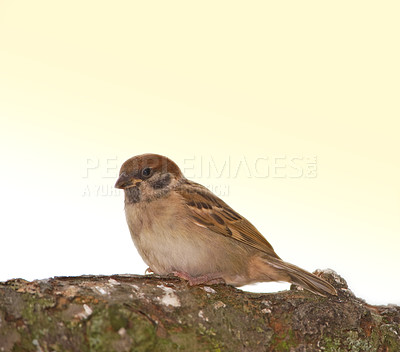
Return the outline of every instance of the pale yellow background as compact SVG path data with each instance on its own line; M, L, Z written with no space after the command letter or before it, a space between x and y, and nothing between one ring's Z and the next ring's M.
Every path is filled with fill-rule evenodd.
M130 239L123 212L123 195L113 189L119 166L127 157L147 152L156 152L169 156L185 169L187 176L218 191L222 198L256 225L272 244L281 257L307 269L332 268L345 278L354 292L371 303L400 303L399 274L400 197L399 136L400 98L399 1L284 1L112 1L38 1L0 1L0 75L1 163L0 280L20 277L31 279L60 275L143 273L145 268ZM288 164L292 157L303 161L303 174L295 174ZM306 177L304 165L312 157L317 168L315 177ZM210 162L221 168L226 161L231 161L231 170L207 172ZM269 167L268 178L255 171L256 160ZM263 284L252 289L264 291L289 287ZM285 166L279 171L272 169L276 159Z

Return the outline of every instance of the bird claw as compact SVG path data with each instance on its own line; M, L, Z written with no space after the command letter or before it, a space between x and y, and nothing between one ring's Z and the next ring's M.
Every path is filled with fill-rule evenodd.
M155 272L149 267L145 270L145 275L152 274Z

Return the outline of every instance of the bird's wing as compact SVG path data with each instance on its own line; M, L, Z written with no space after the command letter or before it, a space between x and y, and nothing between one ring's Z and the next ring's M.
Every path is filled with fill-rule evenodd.
M210 230L218 234L229 237L266 253L274 257L279 258L268 241L263 236L250 222L236 212L223 201L202 185L190 181L188 181L175 190L180 194L190 211L190 215L194 223L199 226Z

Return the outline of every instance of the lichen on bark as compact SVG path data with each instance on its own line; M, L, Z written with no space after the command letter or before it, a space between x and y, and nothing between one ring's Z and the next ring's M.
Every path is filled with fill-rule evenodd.
M60 277L30 282L20 279L0 283L0 351L107 351L305 351L400 351L400 308L396 306L371 306L353 295L342 278L332 271L318 273L337 288L339 296L326 298L293 287L288 291L264 294L244 292L228 285L199 286L191 287L179 279L168 277L125 275L102 276Z

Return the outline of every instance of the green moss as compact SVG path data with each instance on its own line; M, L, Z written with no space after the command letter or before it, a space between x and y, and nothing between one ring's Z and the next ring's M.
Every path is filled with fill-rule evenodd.
M102 352L125 350L128 349L140 352L155 350L155 346L157 342L156 329L152 323L142 315L138 314L123 306L119 305L112 305L107 308L101 309L97 308L87 325L87 337L89 344L91 350Z
M383 333L375 330L374 329L369 337L363 337L356 331L346 331L343 336L334 338L330 337L325 337L321 346L327 352L353 352L376 351L380 348L386 348L385 351L392 352L396 352L400 351L400 342L397 336L394 332L390 333ZM379 333L381 333L381 338Z
M323 340L322 346L326 352L343 352L345 351L341 349L341 346L342 344L339 338L325 337Z
M345 343L349 351L356 352L369 351L371 346L368 340L364 338L360 337L357 331L349 331L345 340Z
M20 350L21 351L31 350L36 347L33 346L32 341L35 340L40 341L44 336L48 336L55 328L52 320L46 314L46 309L55 307L55 300L41 297L28 293L24 293L22 296L24 303L24 308L22 312L24 323L24 325L18 328L21 338L21 340L14 349L16 351ZM25 326L29 326L29 334L27 334Z
M25 321L30 325L32 325L43 319L43 311L47 309L55 306L55 301L52 299L40 297L30 294L24 294L23 297L24 303L24 307L22 315L23 315Z
M127 328L129 323L129 319L132 314L126 309L122 309L120 306L116 305L112 305L108 307L108 316L110 324L112 328L115 332L117 332L122 328Z
M294 332L288 328L287 332L283 334L277 334L273 335L271 342L271 345L274 346L274 351L288 351L293 347L297 347L298 345Z
M381 342L382 346L386 347L386 351L391 352L396 352L400 351L400 340L397 334L394 330L390 325L383 325L382 328L382 340ZM400 329L400 324L399 327Z
M17 352L38 350L47 351L57 351L55 352L70 351L75 346L79 346L81 352L87 351L81 329L83 323L67 326L68 322L63 320L62 313L55 308L56 304L55 298L42 297L38 295L30 293L23 293L22 298L24 303L22 312L23 322L17 329L20 339L13 347L13 351Z
M132 338L133 342L133 346L135 347L135 351L141 352L148 351L155 351L154 347L157 342L156 329L154 325L146 319L137 315L131 322L132 325L128 331L128 335Z

